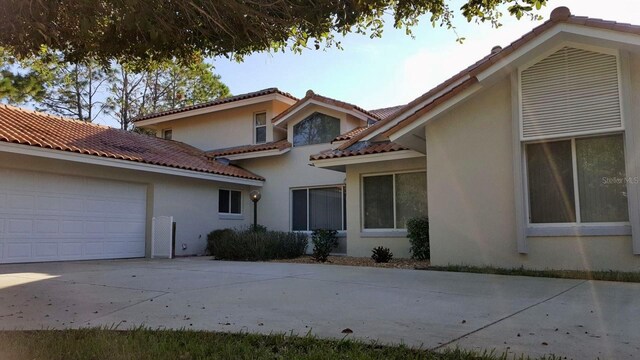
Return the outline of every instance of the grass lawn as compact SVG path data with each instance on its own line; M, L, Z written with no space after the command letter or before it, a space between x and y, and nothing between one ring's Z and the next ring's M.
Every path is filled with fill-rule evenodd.
M482 354L456 350L439 353L423 350L417 350L402 346L378 346L350 340L322 340L311 336L301 337L278 335L234 334L207 332L161 330L156 331L143 329L126 331L95 329L75 330L17 331L0 331L0 359L6 360L59 359L69 360L102 359L108 360L125 359L147 359L151 360L172 359L440 359L444 360L457 359L513 359L504 355L495 355L490 352Z
M603 271L586 271L564 270L533 270L522 268L513 268L477 267L471 266L451 265L449 266L431 266L416 268L422 270L475 273L504 275L523 276L573 279L596 280L606 281L629 282L640 283L640 272Z

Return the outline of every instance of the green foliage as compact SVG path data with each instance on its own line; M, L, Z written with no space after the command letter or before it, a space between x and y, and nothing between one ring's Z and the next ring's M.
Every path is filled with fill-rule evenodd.
M86 59L76 62L67 62L61 52L54 52L42 47L38 53L26 58L18 58L6 49L0 49L0 99L16 105L34 104L38 110L61 116L87 121L92 121L99 117L108 115L116 119L122 129L131 129L132 120L136 117L152 113L186 106L209 101L230 95L228 87L221 82L219 75L214 73L214 67L201 57L194 56L191 63L185 64L176 60L154 61L146 62L144 66L134 61L111 61L105 65L91 59Z
M314 259L318 262L326 262L331 252L338 246L337 231L335 230L319 229L313 230L312 237L313 251L312 255Z
M539 270L527 269L523 267L517 268L499 268L487 266L483 267L460 265L450 265L446 266L428 266L419 270L424 270L475 273L520 276L539 277L570 279L574 279L595 280L640 283L640 272L626 272L609 270L599 271L563 270Z
M393 254L390 250L389 248L378 246L372 250L372 254L371 258L377 263L387 263L393 258Z
M189 64L196 53L206 57L225 56L239 59L254 52L291 50L298 52L309 48L340 47L339 36L354 33L377 37L382 36L386 15L393 14L393 25L411 35L411 29L418 25L420 17L424 16L435 26L455 29L454 17L461 16L468 21L488 22L497 27L505 7L510 15L520 18L526 14L536 18L535 11L547 4L547 0L464 0L460 3L449 0L375 0L357 1L313 0L251 1L144 1L76 0L39 1L5 0L0 3L0 46L10 47L19 57L28 57L38 52L42 45L63 53L66 60L74 62L94 57L104 64L122 58L145 61L161 61L177 58Z
M207 235L207 242L206 253L213 256L215 252L217 246L219 246L221 242L226 238L233 236L234 230L230 229L218 229L211 232Z
M413 259L420 260L430 260L429 222L427 217L416 217L407 221L407 231L411 246L410 250Z
M253 231L252 228L234 230L230 229L215 230L208 235L207 240L207 252L217 259L251 261L260 261L276 259L289 259L299 257L304 255L307 245L307 236L303 234L290 232L271 231L261 228L257 231Z
M404 345L389 346L347 339L335 340L320 339L312 335L300 336L281 334L260 335L245 332L237 333L177 330L154 330L142 328L126 330L86 328L74 330L0 331L0 356L5 360L41 359L62 360L104 359L109 360L133 359L144 360L203 359L272 359L295 360L332 359L427 360L524 360L528 357L505 353L501 355L493 351L478 352L447 348L436 351L425 349L414 349ZM540 359L561 359L550 355Z

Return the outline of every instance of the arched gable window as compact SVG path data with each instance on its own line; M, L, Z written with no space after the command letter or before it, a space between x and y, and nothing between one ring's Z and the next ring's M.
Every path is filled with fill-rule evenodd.
M293 126L293 146L299 146L325 143L329 143L340 134L340 119L316 112Z

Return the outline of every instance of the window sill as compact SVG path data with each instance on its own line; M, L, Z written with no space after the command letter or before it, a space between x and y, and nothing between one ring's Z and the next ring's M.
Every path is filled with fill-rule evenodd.
M244 220L244 215L242 214L229 214L219 213L219 219L224 220Z
M631 226L623 224L617 225L571 225L537 226L529 226L527 230L527 236L532 237L554 237L577 236L627 236L631 235Z
M360 234L360 238L407 238L407 230L363 230Z
M298 230L291 230L292 232L305 234L310 237L312 236L313 232L314 231ZM347 237L347 233L346 230L338 230L336 236L338 238L345 238Z

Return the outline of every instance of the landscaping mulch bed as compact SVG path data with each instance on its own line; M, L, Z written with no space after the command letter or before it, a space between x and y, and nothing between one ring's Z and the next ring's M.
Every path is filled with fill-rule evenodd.
M368 267L390 268L403 269L409 269L424 268L429 266L429 261L421 261L409 259L393 259L388 263L377 263L370 258L366 257L333 256L331 255L325 265L363 266ZM304 256L293 259L288 259L272 260L272 262L308 264L324 264L315 261L314 259L309 256Z

